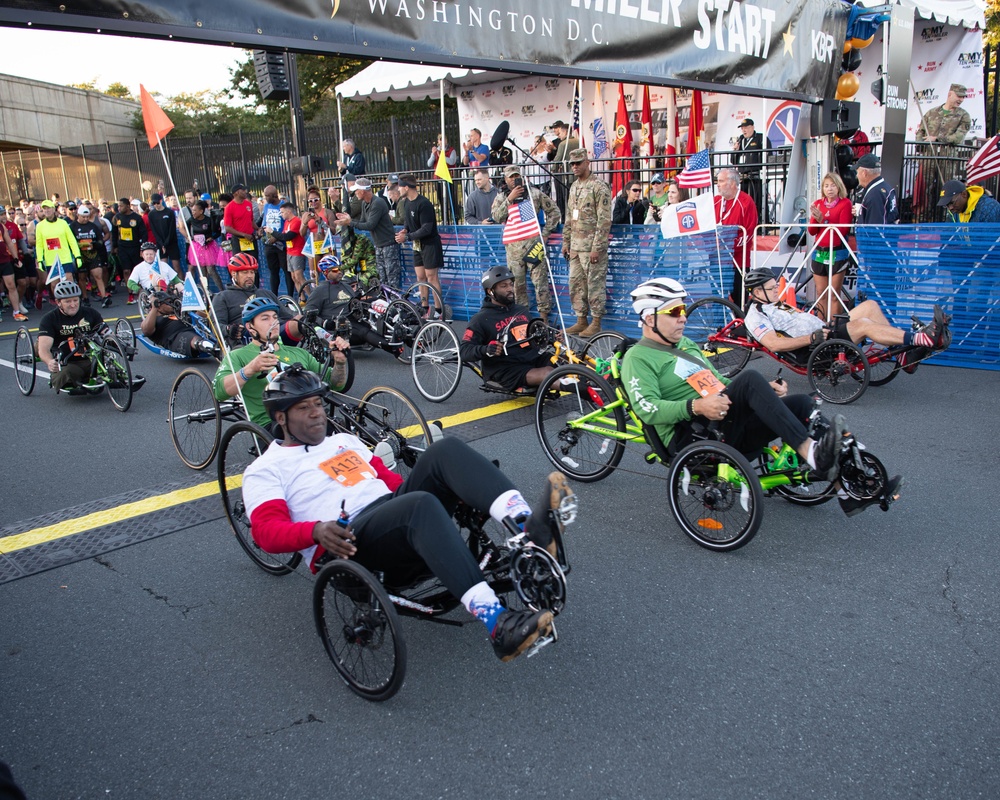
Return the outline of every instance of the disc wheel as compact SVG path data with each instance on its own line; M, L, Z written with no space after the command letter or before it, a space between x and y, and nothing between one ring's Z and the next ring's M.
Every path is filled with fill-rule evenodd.
M868 363L860 349L852 342L834 339L824 342L814 349L809 358L807 366L807 373L810 384L823 400L836 404L846 404L852 402L862 395L867 388L870 378Z
M450 398L457 388L461 378L462 367L458 337L449 325L439 321L433 321L424 325L417 334L413 346L411 364L411 370L414 382L419 393L430 402L442 402Z
M218 452L221 436L221 414L219 405L214 396L211 383L201 371L195 368L190 368L181 372L174 381L168 403L168 422L172 441L178 455L185 464L194 470L202 470L210 464Z
M701 441L690 444L677 453L670 465L668 478L669 498L672 512L685 533L701 546L714 551L730 551L744 546L759 530L763 512L763 494L757 475L745 457L731 447L719 442Z
M131 322L127 318L123 317L117 320L114 327L114 337L122 344L124 352L130 363L134 358L137 350L136 343L136 336L134 328Z
M727 378L735 376L746 366L752 353L750 348L728 343L711 341L712 337L735 320L743 318L743 314L737 306L727 300L717 297L708 297L697 301L688 308L684 335L698 344L705 356L720 374ZM727 338L739 338L747 336L745 328L740 324L729 329Z
M111 401L117 410L125 413L130 408L134 392L130 366L122 346L116 339L108 338L102 345L99 357L104 373L104 378Z
M34 349L34 344L30 333L27 328L22 326L18 328L15 339L14 352L14 366L15 378L20 392L27 397L32 393L35 383L37 370Z
M422 300L420 294L421 289L426 289L429 308L433 310L438 308L442 309L442 316L441 321L451 321L452 315L452 309L446 305L440 292L433 286L426 282L417 282L409 287L405 294L405 298L418 308L422 308Z
M413 343L423 323L418 308L408 301L401 299L391 300L387 307L384 318L384 335L391 345L403 347L397 359L406 364L411 363Z
M398 692L404 682L407 658L398 615L385 590L369 571L355 562L337 559L324 567L317 577L313 594L313 609L317 631L336 670L350 689L364 699L377 702L387 700Z
M601 410L617 400L615 390L591 369L581 365L565 365L552 371L538 389L535 405L535 427L543 451L553 465L575 479L585 482L595 482L609 475L620 464L626 443L614 435L626 432L624 411L619 405L608 411Z
M357 424L360 428L360 437L370 448L381 441L387 441L392 448L397 464L397 471L402 475L408 475L420 454L424 452L432 441L431 429L425 417L411 399L398 390L388 387L375 387L366 393L359 404Z
M270 434L263 428L247 420L241 420L228 428L221 439L217 464L217 478L225 513L238 542L243 550L260 569L272 575L285 575L293 571L302 559L300 553L270 554L261 549L253 539L249 517L242 495L242 479L245 469L265 450L272 440Z

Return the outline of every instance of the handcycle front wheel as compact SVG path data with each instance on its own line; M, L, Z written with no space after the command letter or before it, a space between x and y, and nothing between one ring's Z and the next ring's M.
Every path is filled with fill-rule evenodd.
M807 365L807 373L810 384L823 400L836 404L844 404L851 403L862 395L868 386L870 378L868 362L861 350L851 341L832 339L822 343L811 352Z
M398 615L382 584L366 569L358 563L347 560L335 560L323 567L317 577L313 593L313 609L316 628L328 655L341 678L351 690L364 699L377 702L387 700L398 692L405 678L407 656Z
M346 376L344 385L338 392L345 393L349 392L353 384L355 377L355 362L352 347L345 351L346 361ZM323 359L316 359L322 363L321 374L325 376L334 363L332 354L328 351Z
M786 485L775 487L774 492L794 505L807 506L819 505L827 502L836 496L836 487L833 481L815 480L806 484L794 485ZM758 458L758 468L762 474L768 472L768 460L767 453L762 453Z
M423 414L411 399L398 390L390 387L374 387L363 396L358 408L358 417L356 421L360 428L359 436L370 448L384 440L392 448L397 464L397 471L405 477L413 467L417 459L433 441L431 428Z
M390 344L402 348L396 358L403 363L410 364L412 357L413 343L423 323L418 307L404 299L396 299L389 302L384 317L384 336Z
M197 368L188 368L178 375L172 386L168 403L168 421L171 438L178 456L190 469L201 470L208 466L217 454L221 439L221 411L208 378Z
M433 286L429 283L425 282L417 282L410 286L405 292L404 297L417 307L422 307L422 300L420 296L420 289L427 290L428 306L430 310L441 309L442 314L441 321L447 322L451 320L451 308L445 304L441 293Z
M261 427L247 420L241 420L227 429L221 440L217 465L217 478L226 516L239 544L244 551L259 568L272 575L285 575L291 573L301 561L301 553L270 554L261 549L253 539L249 517L242 494L242 479L245 469L265 450L272 440L271 435Z
M457 336L450 326L440 321L433 321L424 325L417 334L413 344L411 370L414 382L419 393L430 402L442 402L450 398L457 388L461 378L462 366L459 341Z
M705 440L689 444L678 452L669 465L668 484L669 502L675 518L687 535L701 546L714 551L729 551L745 546L760 529L763 513L763 493L757 475L745 457L729 445L719 442Z
M123 346L125 355L130 362L134 359L136 352L136 345L137 341L134 327L131 322L126 317L121 317L115 324L113 331L115 337Z
M33 339L28 329L23 326L17 329L14 348L14 366L15 378L20 392L25 396L29 396L32 392L35 384L37 369Z
M612 473L623 457L626 442L616 436L626 432L625 414L621 406L605 409L617 400L615 390L589 367L571 364L554 369L538 388L535 405L535 427L543 451L553 465L575 479L585 482L595 482Z
M115 338L107 338L102 345L98 358L105 374L103 378L106 382L107 389L112 403L120 412L126 412L130 408L134 393L131 369L122 345Z
M869 386L883 386L895 379L902 369L895 357L890 357L888 353L872 354L872 344L861 349L868 360L869 376Z
M687 320L684 331L685 336L698 344L706 358L721 375L728 378L734 377L747 365L752 353L751 348L727 342L716 342L711 339L737 319L743 319L743 312L735 305L729 301L720 297L708 297L693 303L687 310ZM730 327L727 338L734 339L746 336L745 328L741 325Z

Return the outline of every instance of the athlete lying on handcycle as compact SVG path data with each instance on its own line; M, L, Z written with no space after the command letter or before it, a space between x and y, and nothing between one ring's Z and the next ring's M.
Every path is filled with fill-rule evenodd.
M81 307L82 290L79 285L71 281L61 281L54 287L53 292L56 308L45 314L40 321L39 326L37 347L39 359L47 366L51 374L51 386L58 391L85 384L93 373L94 363L88 348L75 340L82 334L96 333L104 336L110 332L100 313L91 307Z
M819 442L809 437L807 426L815 405L809 395L788 395L784 381L767 382L760 373L747 369L731 380L721 376L707 361L697 344L684 336L687 290L673 279L659 278L645 282L631 292L633 309L639 316L643 337L625 353L622 368L622 380L632 406L644 424L653 426L665 445L689 433L692 421L718 425L726 442L753 459L770 442L778 437L797 451L821 480L834 481L838 478L840 456L846 424L842 415L835 415ZM896 499L903 481L898 475L887 482L883 496L862 500L841 495L841 507L849 516L879 502Z
M846 340L859 344L866 338L886 347L902 345L912 348L898 353L896 359L905 372L913 373L919 363L935 351L946 349L952 340L947 318L940 306L934 306L934 321L916 331L906 331L893 327L874 300L864 300L849 311L848 320L836 319L830 327L820 318L783 303L777 294L778 284L772 271L766 268L755 268L746 274L745 283L751 298L743 321L748 333L771 352L807 351L830 338Z
M510 481L495 465L456 437L447 437L427 447L406 479L391 471L352 434L329 433L324 396L328 390L316 375L295 364L277 375L264 390L263 405L283 436L274 442L245 471L242 488L256 543L268 553L301 552L314 572L328 557L351 559L372 571L383 572L388 586L406 586L430 571L488 629L496 655L504 661L513 659L551 631L553 615L550 611L506 610L488 584L451 517L460 501L502 522L508 516L524 530L529 540L553 555L558 551L564 525L556 512L572 494L561 472L550 473L541 502L533 510Z
M141 324L141 331L152 342L166 349L186 357L193 357L205 353L213 355L217 358L221 358L221 349L213 342L200 336L192 325L181 317L181 298L161 290L153 293L150 298L150 308Z

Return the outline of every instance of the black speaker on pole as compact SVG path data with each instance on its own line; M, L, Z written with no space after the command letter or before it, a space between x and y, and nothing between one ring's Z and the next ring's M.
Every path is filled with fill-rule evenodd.
M263 50L254 50L253 54L258 86L264 100L286 101L290 99L290 87L284 54L280 52L271 52Z
M837 134L851 130L857 130L860 126L860 102L840 101L833 98L829 98L811 106L811 132L813 136L817 136L829 134Z

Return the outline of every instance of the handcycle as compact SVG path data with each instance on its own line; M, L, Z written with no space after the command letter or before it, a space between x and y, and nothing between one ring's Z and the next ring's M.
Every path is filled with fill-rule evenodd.
M901 369L897 359L900 354L917 349L911 345L884 346L869 342L861 347L852 342L838 339L828 339L804 354L797 351L773 352L752 338L744 325L743 312L731 302L719 297L707 297L697 301L688 308L685 335L697 343L708 360L724 377L735 377L746 365L755 351L775 359L797 374L807 376L811 387L823 400L837 404L846 404L858 399L869 386L882 386L893 380ZM920 318L912 317L912 329L916 331L924 328ZM906 362L912 365L924 358Z
M189 467L196 470L204 469L216 458L221 442L223 421L245 420L246 414L237 396L221 402L215 398L212 381L200 369L192 367L182 371L175 379L169 395L167 420L175 449L182 461ZM302 337L301 346L313 355L322 365L322 373L326 374L332 362L332 356L326 339L319 334L314 326L303 323L299 326ZM353 383L355 371L353 353L347 351L347 381L342 391L348 392ZM373 388L364 398L377 391Z
M406 586L385 586L383 577L350 560L331 559L317 573L313 594L313 614L317 631L338 674L352 691L370 701L386 701L402 687L406 666L406 649L398 616L402 615L453 625L464 623L443 617L460 603L429 574ZM526 540L525 535L511 522L498 531L488 517L460 504L453 518L466 534L468 546L490 585L507 607L518 608L517 604L558 614L565 604L567 563L561 539L557 540L558 559ZM398 391L381 388L382 396L360 404L331 391L327 396L330 431L352 433L372 449L381 442L388 443L402 472L411 468L430 441L430 427L420 412ZM229 427L223 439L216 473L227 518L242 549L261 570L276 576L291 574L302 561L299 553L274 555L264 552L255 542L242 494L242 472L271 442L270 432L246 420ZM390 397L407 401L407 415L400 415L389 408ZM550 636L539 638L527 655L556 640L554 624ZM576 506L568 503L558 511L567 524L575 517Z
M133 377L124 346L112 335L102 335L96 331L76 333L72 338L70 348L74 354L85 356L91 360L92 366L90 375L82 384L63 388L60 393L77 396L97 396L106 390L114 407L123 413L129 410L135 392L141 389L146 379L138 374ZM22 326L16 331L14 351L15 377L22 395L29 396L34 389L38 362L36 345L28 329Z
M417 332L412 347L411 370L414 382L420 394L431 402L443 402L453 395L460 383L463 367L475 373L481 382L482 391L511 394L508 389L498 384L483 380L483 372L479 363L461 361L459 339L450 326L439 321L426 322ZM570 363L584 363L594 366L594 358L608 358L624 337L614 331L605 331L594 335L579 348L563 343L560 329L550 326L543 319L532 319L522 331L509 323L497 338L506 351L523 346L549 349L553 366ZM530 387L514 394L531 395L535 393Z
M585 365L571 364L554 369L539 388L535 408L536 432L547 459L569 476L588 483L606 478L620 465L627 443L647 445L646 463L664 465L668 471L668 496L672 513L686 535L701 546L714 551L730 551L746 545L756 534L762 523L764 494L775 494L799 505L819 505L837 495L836 482L820 480L793 448L784 443L766 448L751 461L745 455L723 441L717 427L693 424L665 445L652 427L643 424L632 407L621 380L620 363L631 342L626 339L609 360L598 361L599 372ZM839 483L850 497L860 500L880 498L885 509L891 500L882 496L887 483L887 473L879 460L850 436L844 436L839 457ZM811 437L821 438L827 427L817 406L809 419Z
M127 358L132 362L137 352L137 343L140 343L153 353L177 360L201 360L213 355L205 351L194 355L186 355L173 351L154 342L141 332L136 330L131 321L124 316L115 321L114 334L124 347ZM185 318L199 338L218 344L214 333L205 319L195 312L185 312Z

